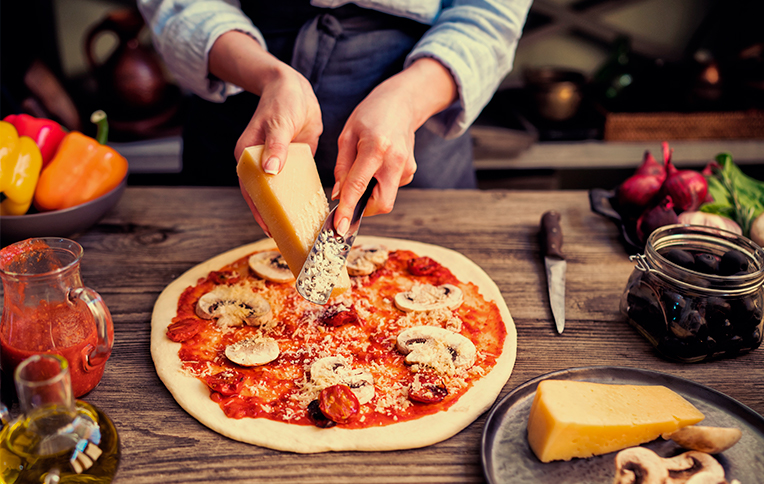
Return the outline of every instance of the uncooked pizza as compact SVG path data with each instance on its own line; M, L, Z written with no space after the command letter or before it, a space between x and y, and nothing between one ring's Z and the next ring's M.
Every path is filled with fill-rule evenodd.
M151 352L159 376L182 408L209 428L233 439L275 449L298 452L395 450L420 447L443 441L466 427L491 406L511 374L516 354L516 332L510 313L496 285L480 267L454 250L407 240L362 236L357 239L348 259L351 288L320 306L304 300L295 290L294 278L272 239L266 239L226 252L189 270L166 288L156 302L152 318Z

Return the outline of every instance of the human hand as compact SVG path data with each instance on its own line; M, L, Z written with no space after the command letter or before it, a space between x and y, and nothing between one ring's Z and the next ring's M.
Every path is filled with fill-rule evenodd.
M240 137L235 148L235 156L238 161L247 146L264 145L261 160L263 170L270 174L276 174L281 171L286 160L288 147L291 142L302 142L309 145L314 155L322 128L320 107L310 84L301 74L287 66L283 75L265 85L255 112L248 125ZM269 229L245 189L241 187L245 199L257 223L270 238Z
M411 182L416 169L414 154L414 134L416 129L410 105L399 94L392 85L383 83L371 92L353 111L338 139L338 156L334 172L336 182L332 192L332 199L341 198L335 216L335 227L338 233L345 234L355 206L372 178L376 178L378 182L366 207L365 214L372 215L390 212L393 208L399 187Z
M280 172L286 159L289 143L300 142L308 144L315 155L319 137L323 130L320 107L311 85L300 73L283 63L274 76L263 86L256 111L236 144L234 155L238 161L245 148L256 145L264 145L262 157L263 168L266 173L276 174Z
M367 205L365 215L383 214L392 211L399 188L411 182L417 167L414 155L415 132L432 115L444 109L453 102L457 95L456 84L448 70L436 60L428 58L420 58L400 73L388 79L375 88L352 112L338 140L338 156L334 173L336 182L332 192L332 199L340 199L335 215L335 230L342 235L346 233L355 206L372 178L376 178L378 182Z
M301 74L266 51L255 39L241 32L229 31L219 37L210 51L209 62L210 73L224 80L231 82L260 97L259 103L248 125L238 140L234 152L235 160L239 160L246 147L257 145L264 145L261 161L267 173L279 173L283 167L290 142L306 142L315 154L319 136L323 129L320 108L311 85ZM242 189L243 195L258 224L269 234L267 227L246 191Z

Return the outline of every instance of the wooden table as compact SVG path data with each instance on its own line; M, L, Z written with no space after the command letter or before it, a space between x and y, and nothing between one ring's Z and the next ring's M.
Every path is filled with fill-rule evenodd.
M486 415L449 440L423 449L378 453L329 453L306 455L279 452L233 441L207 429L181 409L157 377L149 351L150 321L153 305L160 292L187 269L220 253L264 237L236 188L163 188L129 187L117 207L93 228L75 238L84 246L83 281L101 294L113 314L116 343L101 384L83 399L100 407L114 420L122 441L122 458L115 484L211 482L398 483L484 482L480 459L480 441ZM618 312L619 300L634 266L619 242L615 225L590 211L586 191L529 192L525 191L445 191L403 190L392 213L363 220L361 234L411 239L444 246L466 255L484 269L500 287L518 330L517 362L502 395L530 379L555 370L581 366L614 365L657 370L705 384L764 414L764 348L734 359L698 364L684 364L664 361ZM549 308L543 264L536 239L541 214L550 208L561 212L567 261L567 324L562 336L556 333Z

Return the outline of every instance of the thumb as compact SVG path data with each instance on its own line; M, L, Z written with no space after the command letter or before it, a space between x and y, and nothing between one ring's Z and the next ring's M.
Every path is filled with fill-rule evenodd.
M262 168L265 173L274 175L280 173L284 166L287 155L289 143L289 138L287 137L285 142L281 137L271 136L266 139L261 159Z

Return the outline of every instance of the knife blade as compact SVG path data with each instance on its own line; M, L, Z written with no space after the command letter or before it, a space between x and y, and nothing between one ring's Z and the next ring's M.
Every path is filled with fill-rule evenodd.
M563 239L560 223L561 215L556 211L552 210L544 213L541 219L541 243L547 278L549 298L551 308L557 331L561 334L565 326L565 287L567 262L562 251Z
M296 280L295 285L298 293L307 300L316 304L326 304L346 262L348 254L359 230L361 219L367 203L377 182L373 177L359 200L354 210L347 233L343 235L334 232L334 217L337 206L332 209L323 224Z

